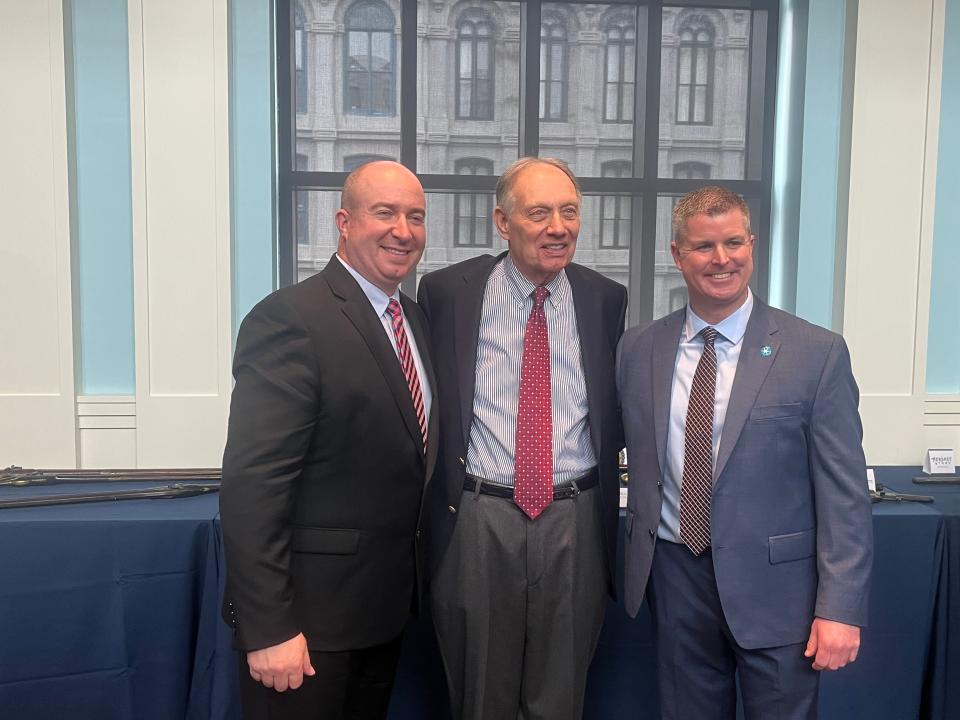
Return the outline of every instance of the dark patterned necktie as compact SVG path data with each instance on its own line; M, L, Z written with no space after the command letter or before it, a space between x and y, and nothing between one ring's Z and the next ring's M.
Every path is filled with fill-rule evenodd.
M544 305L549 292L545 287L537 287L534 292L534 304L525 327L516 425L515 480L514 497L516 504L532 519L538 517L553 500L552 408L551 393L550 351Z
M686 419L684 443L684 457L680 506L680 538L695 555L699 555L711 544L710 523L713 465L713 434L715 391L717 371L717 361L714 343L718 333L713 327L706 327L699 333L704 339L704 348L693 378Z
M392 319L392 324L399 358L402 368L411 396L421 432L424 449L426 448L427 438L427 428L424 404L420 383L410 347L405 332L402 312L400 304L394 299L390 299L387 310Z

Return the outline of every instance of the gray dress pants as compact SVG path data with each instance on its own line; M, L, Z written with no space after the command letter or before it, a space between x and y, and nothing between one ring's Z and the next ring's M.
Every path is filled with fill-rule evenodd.
M536 520L531 520L509 499L468 492L462 501L453 537L430 588L432 612L450 690L453 718L467 720L578 720L582 714L587 672L598 640L606 604L607 574L602 538L599 489L595 486L573 498L553 501Z

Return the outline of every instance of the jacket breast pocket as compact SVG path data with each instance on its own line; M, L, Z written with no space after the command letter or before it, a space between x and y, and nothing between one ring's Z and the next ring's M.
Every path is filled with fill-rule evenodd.
M802 403L797 402L772 405L764 405L756 406L751 410L750 417L750 421L770 421L789 418L794 418L802 416L803 410Z
M814 556L816 549L816 533L814 528L802 531L773 536L769 536L769 558L771 564L775 564L808 558Z
M356 529L326 528L303 526L298 526L293 528L291 543L292 550L296 552L337 555L349 555L358 553L360 542L360 531Z

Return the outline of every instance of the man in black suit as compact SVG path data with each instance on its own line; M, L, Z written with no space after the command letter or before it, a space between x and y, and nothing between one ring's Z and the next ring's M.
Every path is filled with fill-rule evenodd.
M614 378L615 349L624 327L626 292L622 286L572 262L579 230L581 199L575 177L563 162L526 157L509 166L497 184L494 220L510 249L498 257L482 256L427 275L420 283L419 299L429 320L436 364L442 434L437 476L431 484L427 509L433 616L445 665L455 718L557 720L581 716L586 676L602 624L606 592L612 588L618 505L617 453L622 445Z
M336 221L339 234L338 252L318 275L269 295L250 312L240 328L234 364L235 379L221 489L221 513L227 568L224 617L234 628L241 651L241 693L245 718L385 718L404 625L417 599L421 500L436 457L437 420L431 409L434 383L424 319L416 305L396 288L416 265L425 247L424 195L417 177L396 162L375 162L363 166L347 177Z

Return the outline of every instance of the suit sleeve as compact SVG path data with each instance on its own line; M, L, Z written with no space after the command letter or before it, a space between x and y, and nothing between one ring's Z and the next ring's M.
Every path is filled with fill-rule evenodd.
M837 335L830 349L812 408L809 435L810 470L814 487L817 518L818 587L815 616L857 626L866 626L868 613L868 599L873 552L872 518L865 472L865 462L862 446L862 427L858 409L858 389L852 373L849 354L843 339Z
M234 363L235 386L232 396L220 502L227 571L226 597L233 612L239 643L246 650L260 649L288 640L301 631L293 610L293 589L290 576L291 519L295 492L318 412L318 372L312 340L296 312L275 294L253 309L241 326Z

